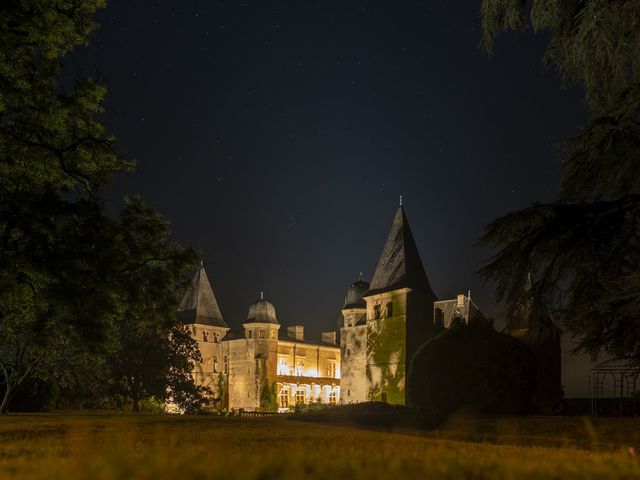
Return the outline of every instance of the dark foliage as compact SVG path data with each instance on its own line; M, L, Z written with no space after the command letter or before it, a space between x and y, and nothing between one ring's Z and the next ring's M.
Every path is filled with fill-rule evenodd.
M483 0L482 11L485 49L492 54L496 36L504 30L521 30L530 25L536 30L548 30L551 34L544 61L558 70L566 83L583 85L590 114L586 126L580 134L561 145L562 175L561 188L554 201L507 214L488 225L480 243L498 251L480 272L486 280L497 282L497 298L507 302L511 315L523 294L524 279L529 272L533 275L532 293L538 302L546 307L553 321L572 333L577 341L577 349L596 355L603 350L613 356L640 360L640 277L637 267L640 261L640 4L634 0L610 2L559 2L552 0L536 0L529 2L506 0Z
M481 325L462 325L446 331L423 345L414 356L408 381L408 393L410 404L439 416L447 415L463 407L470 407L486 413L522 414L530 410L535 380L535 360L529 349L522 343L509 335L497 332L490 327Z
M197 358L197 350L189 338L175 333L178 324L174 313L185 287L185 271L196 262L194 252L171 242L167 221L135 198L129 198L118 220L106 217L100 191L115 175L132 170L134 164L119 157L113 149L114 141L99 120L107 87L89 78L79 78L69 87L59 81L64 56L87 41L97 26L93 14L106 3L102 0L0 1L0 374L0 413L5 413L20 391L32 380L31 396L42 405L52 407L103 405L114 392L130 397L135 407L146 396L166 397L168 390L179 384L185 393L177 402L189 405L203 401L189 374L191 361Z
M277 387L275 382L270 384L267 379L264 379L260 395L260 409L263 411L272 412L276 412L278 408L277 399Z

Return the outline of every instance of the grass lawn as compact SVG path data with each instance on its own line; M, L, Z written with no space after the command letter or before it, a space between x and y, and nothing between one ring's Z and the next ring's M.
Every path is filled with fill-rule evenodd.
M149 479L252 478L331 479L354 478L397 480L403 478L510 478L640 478L640 460L629 453L629 446L640 447L640 419L601 419L592 424L579 418L454 418L438 430L417 434L377 431L296 421L281 417L252 419L147 415L83 414L38 414L0 416L0 478L93 479Z

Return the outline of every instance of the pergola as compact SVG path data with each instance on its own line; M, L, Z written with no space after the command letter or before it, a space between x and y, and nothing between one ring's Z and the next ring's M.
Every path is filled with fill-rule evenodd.
M609 413L620 415L636 415L636 401L640 394L639 386L640 364L630 359L611 359L593 365L590 370L591 414L596 416L606 410L607 405L611 406ZM613 391L611 396L605 396L605 382L611 375L613 382Z

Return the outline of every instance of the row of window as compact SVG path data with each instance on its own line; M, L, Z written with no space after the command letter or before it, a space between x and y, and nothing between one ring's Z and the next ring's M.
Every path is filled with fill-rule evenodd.
M202 334L202 340L203 342L207 342L211 341L214 343L218 343L220 339L220 336L219 332L209 332L203 329Z
M219 332L211 332L204 330L202 332L202 342L208 342L210 341L217 344L220 340L220 336ZM265 330L258 330L258 338L262 339L266 338L266 334ZM247 330L247 338L253 338L253 330ZM270 334L271 339L276 339L276 331L271 329L271 336Z
M280 408L287 408L290 406L289 401L289 392L288 388L283 388L280 392L278 397L279 403ZM295 405L302 405L307 403L306 390L305 388L298 388L295 393ZM329 395L329 404L334 405L337 403L337 396L336 392L332 390Z
M215 373L219 373L218 359L218 355L214 355L213 358L213 372ZM226 354L223 358L223 373L226 374L228 373L228 357Z
M378 304L374 305L373 314L373 319L378 319L382 318L381 313L382 315L382 305ZM392 302L388 302L385 306L384 316L385 318L392 317L393 315L393 304Z
M277 370L279 375L305 376L305 373L309 376L315 376L315 370L310 374L305 371L305 363L304 359L297 359L296 361L295 368L289 365L287 357L280 357L278 360L278 368ZM326 377L331 378L336 378L336 363L332 362L328 362L325 371Z
M258 339L262 339L266 338L266 334L265 330L259 330L258 333ZM247 338L251 339L252 337L253 339L253 330L247 330ZM271 334L270 335L271 339L276 339L276 330L271 330Z

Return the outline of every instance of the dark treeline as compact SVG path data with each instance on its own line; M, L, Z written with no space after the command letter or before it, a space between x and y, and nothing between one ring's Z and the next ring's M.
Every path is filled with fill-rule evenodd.
M91 33L98 27L93 16L105 1L68 1L6 0L0 6L0 412L28 407L48 408L129 407L137 411L142 400L172 401L186 410L199 409L207 392L192 383L190 362L200 357L195 342L178 326L175 311L180 297L188 286L185 273L196 263L196 252L172 242L167 221L136 197L124 198L124 206L115 219L105 215L102 191L114 176L132 171L135 165L114 152L114 140L99 121L107 88L92 78L79 78L67 89L58 82L64 56L88 41Z
M496 254L480 272L485 279L496 281L498 300L505 300L513 315L524 293L526 275L531 274L534 310L544 312L539 327L544 335L545 321L559 325L575 336L576 349L595 355L603 352L617 358L629 358L640 364L640 171L640 3L636 0L597 1L541 0L526 1L500 0L482 0L483 49L493 55L495 39L503 31L547 31L549 40L543 65L556 69L566 86L577 85L584 89L589 114L586 124L580 133L559 146L562 186L553 201L510 213L492 222L486 229L480 243L497 250Z

